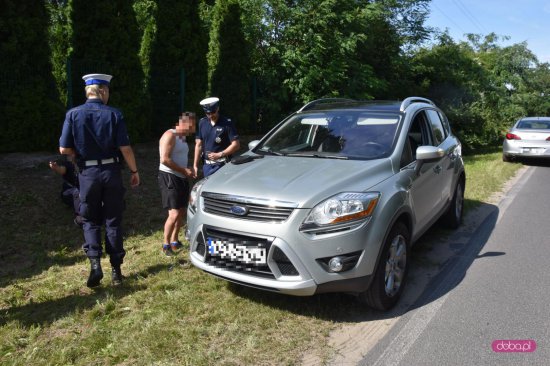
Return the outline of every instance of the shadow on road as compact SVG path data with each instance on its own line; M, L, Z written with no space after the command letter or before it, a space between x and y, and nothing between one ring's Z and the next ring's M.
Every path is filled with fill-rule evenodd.
M530 166L546 167L550 167L550 160L549 158L543 159L545 158L532 158L526 159L528 158L524 159L519 160L523 165Z

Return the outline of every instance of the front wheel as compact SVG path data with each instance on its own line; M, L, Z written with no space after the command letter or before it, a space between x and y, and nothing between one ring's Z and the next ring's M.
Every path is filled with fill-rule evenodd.
M375 274L371 284L368 290L359 294L359 300L365 303L375 309L385 311L391 309L398 301L403 290L408 270L408 253L410 246L410 236L407 228L403 223L399 222L393 226L385 242Z

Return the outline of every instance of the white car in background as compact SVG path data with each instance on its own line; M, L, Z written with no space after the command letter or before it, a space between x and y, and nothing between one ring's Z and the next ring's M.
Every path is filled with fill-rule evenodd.
M518 120L506 135L503 144L503 161L508 162L515 159L526 158L550 158L550 117L526 117Z

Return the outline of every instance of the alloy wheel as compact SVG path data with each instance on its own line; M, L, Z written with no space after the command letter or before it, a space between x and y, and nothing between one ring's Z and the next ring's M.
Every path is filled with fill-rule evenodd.
M394 296L399 290L404 279L407 262L407 246L405 238L401 235L397 235L392 241L389 249L388 258L386 262L385 275L385 292L390 297Z

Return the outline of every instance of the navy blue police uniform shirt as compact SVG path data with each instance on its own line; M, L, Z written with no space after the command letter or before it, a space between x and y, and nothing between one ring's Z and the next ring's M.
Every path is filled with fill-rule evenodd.
M220 115L216 124L212 126L208 117L203 117L199 122L198 132L195 138L203 140L203 150L205 154L204 158L206 159L206 152L220 152L229 146L231 142L239 138L235 127L232 120ZM220 142L216 142L216 138L219 138Z
M129 139L123 115L118 109L106 105L99 99L88 99L85 103L72 109L67 112L63 127L59 146L67 148L74 148L77 155L77 160L81 165L82 161L115 158L120 158L120 152L119 147L130 145Z

